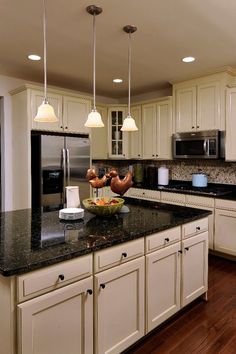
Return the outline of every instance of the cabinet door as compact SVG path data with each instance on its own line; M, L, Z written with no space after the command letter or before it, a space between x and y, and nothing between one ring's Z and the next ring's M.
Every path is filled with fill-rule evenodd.
M131 107L131 115L135 120L136 124L138 128L138 131L130 132L129 135L130 146L129 157L132 158L141 158L142 156L142 133L141 114L141 106L133 106L135 107Z
M187 88L177 88L175 92L175 131L178 132L188 132L194 130L196 130L196 86L191 86Z
M95 314L96 318L95 323L95 352L98 354L110 354L119 353L126 348L135 342L144 335L144 257L139 258L95 275Z
M206 84L199 84L197 87L197 127L196 125L197 130L203 130L220 129L220 114L221 116L220 103L221 98L220 95L220 82L213 82Z
M215 212L215 250L228 254L230 254L236 256L236 212L224 210L216 209Z
M102 120L105 126L106 127L100 128L91 128L91 153L92 159L107 159L108 155L108 131L107 120L108 122L107 115L107 108L103 106L97 106L97 111L101 114Z
M31 124L32 129L46 130L53 131L62 131L62 102L63 100L61 95L56 94L48 92L48 100L50 105L54 108L55 114L59 120L58 122L52 123L43 123L35 122L34 119L35 115L36 116L38 108L42 103L44 98L44 94L43 91L33 90L31 90L30 95L31 95L30 104L31 104L30 111L32 122L32 126Z
M198 206L194 204L190 204L186 203L186 206L189 207L198 209L200 208L206 210L208 210L212 212L212 214L208 216L208 243L209 249L213 250L214 248L214 219L215 221L214 214L214 208L210 208L203 206Z
M186 305L207 291L208 285L208 232L205 232L197 236L192 237L183 241L182 244L182 278L181 305L182 307Z
M153 104L146 104L142 106L142 124L143 144L143 158L146 159L152 158L156 158L156 105L155 103Z
M149 332L180 309L180 262L181 256L179 252L180 248L180 241L176 244L152 253L146 256L146 295L147 331Z
M126 109L123 107L113 107L108 109L109 131L109 156L112 158L127 158L128 156L128 132L122 132L121 129L124 120L126 116Z
M92 290L92 277L89 278L64 287L18 305L18 337L19 341L18 354L62 354L68 353L73 354L93 354L93 296L87 293L88 288Z
M227 89L226 102L226 146L225 144L226 151L226 155L225 159L229 161L236 161L236 141L235 137L236 125L236 118L235 120L236 114L236 88L229 88L231 89Z
M80 98L65 96L63 98L63 122L64 130L67 131L79 133L89 133L90 131L88 127L87 129L84 125L87 119L88 115L90 111L91 104L89 100Z
M171 142L172 130L172 115L171 102L169 101L165 101L157 104L157 125L156 129L157 133L156 132L157 140L157 145L156 149L157 153L157 157L163 159L170 159L172 155L171 146L172 146Z

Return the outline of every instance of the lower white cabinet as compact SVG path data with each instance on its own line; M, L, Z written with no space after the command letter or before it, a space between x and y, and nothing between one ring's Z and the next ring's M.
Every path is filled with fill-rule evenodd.
M95 354L112 354L119 353L141 338L144 334L144 256L137 259L115 267L95 275L95 286L94 284L95 297Z
M201 295L207 291L208 287L208 232L204 232L196 236L191 237L182 241L182 272L181 307L185 306Z
M88 278L35 298L18 305L17 309L18 313L18 354L88 354L93 354L93 298L92 294L93 284L92 276Z
M215 212L215 250L221 252L232 255L236 256L236 211L225 210L221 209L216 209Z
M152 253L146 256L146 324L147 332L150 331L175 313L180 309L180 270L181 254L179 253L180 249L180 242Z

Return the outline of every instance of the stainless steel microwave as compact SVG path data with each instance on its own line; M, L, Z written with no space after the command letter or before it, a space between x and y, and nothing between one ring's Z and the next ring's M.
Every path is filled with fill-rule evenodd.
M177 159L191 159L195 158L204 159L216 159L225 157L225 136L224 132L217 130L209 130L207 131L190 132L182 133L177 133L172 136L173 157Z

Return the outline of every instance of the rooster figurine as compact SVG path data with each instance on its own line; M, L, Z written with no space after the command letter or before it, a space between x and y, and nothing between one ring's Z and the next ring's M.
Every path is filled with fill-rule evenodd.
M116 176L115 176L111 178L110 187L113 192L123 196L128 189L133 185L132 177L132 173L129 171L128 171L124 179L122 181L119 177L117 173Z

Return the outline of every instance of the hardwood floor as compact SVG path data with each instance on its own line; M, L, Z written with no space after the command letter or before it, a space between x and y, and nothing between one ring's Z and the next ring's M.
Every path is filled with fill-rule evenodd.
M124 352L126 354L162 354L166 353L177 354L201 354L205 353L210 354L236 354L236 263L219 257L209 256L209 281L208 302L198 299L173 318L161 326L134 346Z

